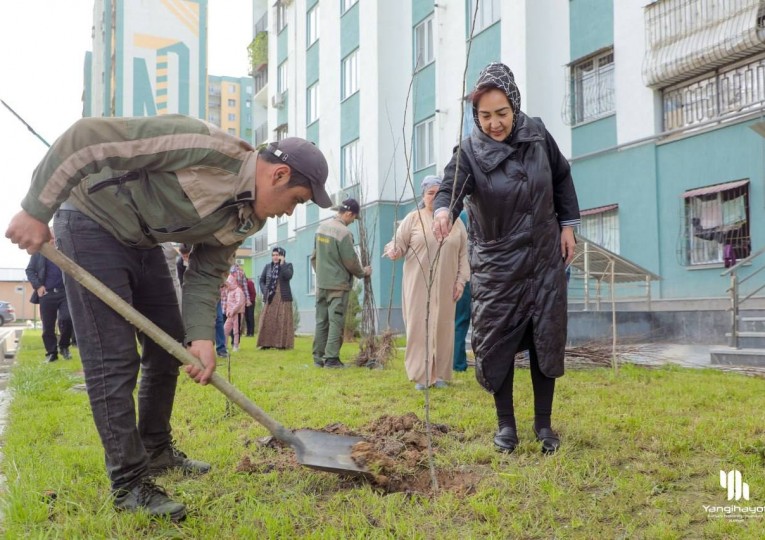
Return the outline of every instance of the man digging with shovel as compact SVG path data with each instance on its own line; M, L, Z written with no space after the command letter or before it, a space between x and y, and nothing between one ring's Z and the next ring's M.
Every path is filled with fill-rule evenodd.
M30 253L36 253L49 238L48 221L53 217L57 247L189 350L204 367L188 366L184 369L195 382L206 385L215 370L214 326L217 291L242 241L262 228L267 218L292 213L297 204L312 200L324 209L332 204L324 188L329 167L320 149L300 138L286 138L258 152L245 142L201 121L176 114L147 118L89 118L78 121L55 142L33 173L31 186L6 232L6 237ZM190 474L208 472L209 464L188 458L173 445L170 422L180 362L141 333L138 355L135 327L75 281L68 278L66 290L85 375L85 380L94 420L103 444L115 507L180 520L186 516L186 506L173 500L150 477L174 468ZM182 316L160 243L171 241L193 245L183 284ZM133 396L139 370L138 421Z

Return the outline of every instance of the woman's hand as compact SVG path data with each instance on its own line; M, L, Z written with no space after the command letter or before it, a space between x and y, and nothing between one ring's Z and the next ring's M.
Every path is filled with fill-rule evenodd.
M397 246L395 246L394 241L390 241L384 248L383 253L383 257L387 257L392 260L396 260L402 256L402 250Z
M574 256L575 250L575 240L573 227L565 226L561 230L561 253L566 265L570 264Z
M186 365L184 369L189 376L199 384L206 385L209 381L216 368L216 360L214 342L209 340L196 340L191 342L187 349L191 354L198 358L200 362L200 366L190 365Z
M453 301L456 302L460 300L464 291L464 284L459 282L454 283L453 292Z
M443 241L450 233L452 225L450 217L450 213L448 210L444 210L439 212L434 216L432 230L437 241Z

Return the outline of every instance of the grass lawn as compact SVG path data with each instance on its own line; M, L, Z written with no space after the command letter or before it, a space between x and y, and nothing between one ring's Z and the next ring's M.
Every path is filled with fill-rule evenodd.
M495 417L492 397L476 384L472 370L456 375L449 389L430 391L430 421L449 425L451 432L436 439L436 468L481 478L470 493L442 490L435 494L385 493L366 484L344 480L335 475L297 467L258 473L236 472L243 457L260 462L271 460L275 451L254 443L268 432L238 408L228 415L225 398L213 387L200 387L181 375L174 414L174 437L188 456L212 462L212 473L196 478L170 474L159 482L189 507L189 516L182 524L150 520L143 514L116 513L111 506L101 447L91 417L85 392L72 388L82 380L78 358L44 365L40 331L26 331L10 383L14 395L4 436L2 470L8 481L4 489L2 530L5 538L447 538L765 538L765 515L736 520L706 511L704 506L765 506L765 381L732 373L671 367L656 369L624 366L616 376L608 369L571 370L558 382L553 423L562 436L563 447L556 456L543 456L532 432L532 395L528 369L516 375L516 412L521 443L514 455L500 455L491 446ZM386 370L321 370L312 366L310 339L300 337L294 351L256 351L254 338L243 338L242 350L232 358L232 383L288 428L321 428L337 421L357 430L384 414L398 415L413 412L424 419L424 397L405 377L402 353ZM720 483L720 470L739 470L749 487L750 500L730 501ZM350 363L356 344L345 344L342 360ZM226 378L228 366L222 359L217 372Z

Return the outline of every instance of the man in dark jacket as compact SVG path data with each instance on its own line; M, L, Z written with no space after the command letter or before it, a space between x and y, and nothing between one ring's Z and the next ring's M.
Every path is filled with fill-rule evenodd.
M46 352L45 362L52 362L57 360L59 351L64 359L71 359L69 348L71 344L72 334L72 324L68 308L62 272L56 265L36 252L31 258L26 270L26 275L34 290L29 301L40 306L40 315L43 327L42 337ZM60 336L57 343L55 329L58 318Z

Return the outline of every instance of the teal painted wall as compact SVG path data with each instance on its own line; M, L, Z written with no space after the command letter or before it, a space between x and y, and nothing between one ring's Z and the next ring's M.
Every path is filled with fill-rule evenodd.
M434 11L434 2L431 0L412 0L412 26L413 28Z
M282 30L277 36L277 65L283 62L288 56L288 35L289 33L286 25Z
M468 90L472 88L477 79L480 72L489 62L500 61L501 42L500 23L499 21L475 36L474 36L470 51L470 56L468 60L468 67L466 79L466 85Z
M320 71L319 64L319 44L320 40L318 40L307 49L306 54L306 87L310 86L318 80Z
M415 124L434 115L435 107L435 85L436 62L433 62L416 73L414 77L412 92L414 122Z
M311 124L307 126L306 131L306 139L312 142L318 146L320 145L319 136L320 130L319 128L320 124L320 120L317 120Z
M357 3L343 14L340 22L341 32L340 40L341 46L340 55L342 59L359 46L359 4Z
M84 80L84 90L83 109L82 113L83 117L92 117L92 105L93 101L92 92L93 81L92 80L92 71L93 53L90 51L86 51L84 65L83 82Z
M341 130L340 134L341 138L341 145L344 145L353 140L359 138L360 92L356 92L341 103Z
M574 157L615 146L617 141L616 114L610 116L574 127L572 129L572 154Z
M306 11L310 11L311 8L318 3L319 0L306 0Z
M662 281L652 284L654 298L671 298L725 297L729 282L721 276L722 264L700 267L685 266L679 255L684 214L682 195L686 190L746 178L750 180L749 203L753 252L765 245L765 217L762 210L765 197L763 182L765 163L765 140L748 127L752 122L733 125L660 145L650 143L634 148L616 151L572 163L572 170L581 208L590 208L615 203L619 204L620 254L662 277Z
M613 0L571 0L569 4L570 22L571 59L575 60L588 55L604 47L613 45Z
M426 168L416 171L413 175L413 184L415 187L415 189L418 189L424 177L428 175L434 175L438 174L435 164ZM412 195L411 191L411 187L409 187L406 192L408 196ZM420 195L418 192L418 198Z
M289 223L285 222L277 226L277 240L279 243L283 243L287 240L288 236L288 231Z
M284 106L277 110L277 125L282 125L288 123L288 115L289 109L288 105L289 101L289 90L283 93L284 99Z

